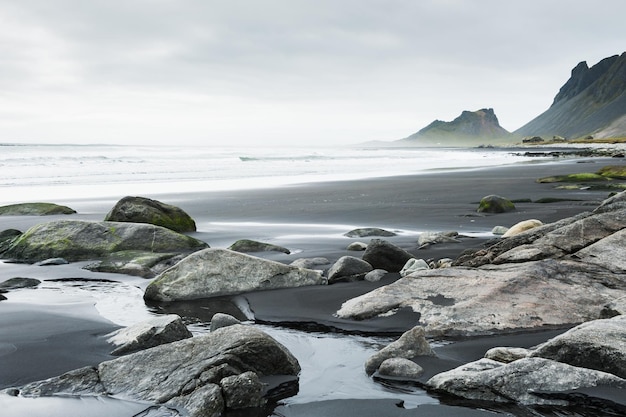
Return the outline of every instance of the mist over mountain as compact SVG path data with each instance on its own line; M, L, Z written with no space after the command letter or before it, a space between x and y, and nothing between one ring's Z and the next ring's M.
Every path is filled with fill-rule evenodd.
M604 59L592 67L588 67L585 61L579 63L572 71L569 80L562 86L549 109L514 132L520 136L535 136L550 137L556 135L571 139L583 137L591 135L595 138L603 138L622 137L626 136L626 52L621 55L615 55Z

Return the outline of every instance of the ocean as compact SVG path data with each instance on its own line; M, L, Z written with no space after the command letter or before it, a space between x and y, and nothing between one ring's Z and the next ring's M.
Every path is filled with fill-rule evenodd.
M516 163L529 160L509 149L489 148L369 148L362 147L312 148L245 148L86 145L30 145L0 144L0 205L39 201L56 202L61 199L89 198L131 195L157 195L161 193L266 188L291 184L417 174L437 170L472 169Z

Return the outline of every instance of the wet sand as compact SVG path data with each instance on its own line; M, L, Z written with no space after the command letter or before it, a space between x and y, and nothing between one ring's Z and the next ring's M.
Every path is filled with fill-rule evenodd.
M492 237L490 230L497 225L510 226L521 220L535 218L547 223L593 209L597 203L608 196L608 191L572 190L556 190L553 184L538 184L534 180L545 176L594 171L605 165L623 164L622 160L589 158L548 163L531 160L526 164L504 167L352 181L297 185L272 189L145 195L181 207L197 221L198 232L191 234L215 247L227 247L238 239L255 239L287 247L293 254L268 253L259 255L286 263L302 257L326 257L331 263L343 255L361 256L344 248L351 242L357 240L367 242L369 238L352 239L342 234L356 227L378 227L396 231L398 236L387 239L422 258L456 257L464 248L479 246ZM93 365L107 359L110 348L103 335L120 326L102 319L90 306L62 302L54 298L26 304L11 301L12 293L7 293L8 301L0 301L0 388L26 383L82 366ZM342 302L393 280L398 277L392 274L379 283L342 283L324 287L269 291L242 295L259 322L304 329L361 334L398 334L414 325L420 317L414 312L404 312L394 317L357 322L336 319L333 315ZM430 405L421 407L423 414L408 411L379 399L375 406L368 402L344 400L311 404L288 404L277 415L303 416L314 415L492 415L479 410L460 409ZM442 347L442 362L432 366L431 373L471 359L493 346L537 344L553 334L536 334L515 339L481 338L472 341L472 350L467 350L469 341L456 343ZM546 204L520 201L515 212L483 215L475 212L479 199L488 194L498 194L514 200L535 200L548 197L571 200ZM92 200L64 200L62 195L55 202L73 207L79 213L69 218L100 220L123 195ZM416 242L420 232L454 230L466 236L461 243L440 245L419 249ZM31 225L60 217L0 217L0 230L15 228L25 231ZM167 305L155 307L155 311L172 311L190 317L198 314L197 304ZM195 319L208 321L207 306L214 305L216 310L227 310L232 303L227 299L203 303L204 316ZM0 282L13 277L0 267ZM76 267L77 277L88 273ZM376 410L369 414L362 410Z

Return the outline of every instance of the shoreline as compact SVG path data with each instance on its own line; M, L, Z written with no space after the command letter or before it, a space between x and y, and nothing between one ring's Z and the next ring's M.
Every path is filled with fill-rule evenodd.
M545 161L469 170L438 172L415 175L300 184L265 189L151 194L144 195L182 208L196 220L198 231L189 234L216 247L226 247L240 239L253 239L288 247L293 254L265 253L258 256L288 263L298 258L326 257L331 263L343 255L361 256L359 252L346 251L346 245L356 240L342 235L354 227L378 227L401 232L388 240L421 258L456 257L463 249L479 246L492 237L489 231L496 225L510 226L520 221L534 218L549 223L592 209L596 203L609 195L606 191L576 190L556 190L553 184L541 184L534 181L540 177L598 170L601 166L625 163L609 158L583 158L564 161ZM12 299L9 292L9 301L0 301L0 311L10 309L15 314L23 313L20 323L38 323L30 327L10 327L16 316L0 315L0 354L6 363L16 363L6 370L22 378L7 380L0 374L0 387L15 385L11 381L27 382L58 374L61 368L68 370L106 360L108 346L103 337L105 330L120 327L108 321L105 313L84 304L97 304L97 300L83 298L84 303L70 304L60 296L37 301L35 295L27 307ZM280 329L281 322L300 323L302 331L311 322L332 327L339 322L332 316L342 301L395 279L391 276L384 281L374 284L364 282L337 284L322 288L306 288L260 292L243 295L259 322ZM76 215L38 217L0 216L0 230L15 228L25 231L31 225L56 219L101 220L115 202L105 198L56 200L77 210ZM431 372L467 360L469 344L473 352L485 351L490 344L523 339L542 339L543 331L530 335L501 335L497 337L480 337L456 341L439 349L454 360L431 365ZM12 361L51 348L50 342L41 336L51 320L61 334L65 324L49 310L64 303L71 314L84 314L75 333L67 332L60 345L51 350L49 356L40 356L38 362L24 365L24 360ZM72 277L105 276L80 269L78 265L41 267L0 263L0 282L17 275L32 276ZM405 312L391 318L365 323L343 323L349 332L379 335L400 333L416 323L415 313ZM517 203L516 212L482 215L475 212L479 200L490 193L516 200L557 197L565 200L547 204L528 202ZM416 242L420 232L454 230L470 236L457 243L436 245L420 250ZM106 273L106 278L145 288L149 281ZM298 410L307 409L296 400L282 407L286 415L301 415ZM195 318L199 314L185 305L177 313L161 306L160 310ZM350 399L334 404L335 410L350 407ZM448 415L441 404L432 415ZM20 337L28 339L28 350L19 343ZM156 310L146 307L147 314L154 314ZM23 289L20 294L35 290Z

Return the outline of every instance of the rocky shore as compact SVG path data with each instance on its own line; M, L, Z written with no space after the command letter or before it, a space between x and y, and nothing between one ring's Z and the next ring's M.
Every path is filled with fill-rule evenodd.
M402 194L415 187L416 179L404 178L348 183L350 193L342 192L339 183L332 192L323 185L315 189L328 200L348 201L367 192L362 227L353 228L306 245L293 238L270 238L240 233L232 246L207 237L206 221L171 204L148 198L123 198L103 219L53 211L53 219L33 218L33 207L12 205L0 233L0 257L16 268L75 266L74 273L106 277L106 282L128 281L138 288L153 317L122 327L100 321L98 332L85 336L101 353L63 371L38 378L10 367L0 377L0 401L24 401L31 398L95 396L144 403L147 415L173 416L286 415L355 415L364 399L356 398L347 414L345 403L315 402L317 410L289 400L297 396L303 361L258 325L351 335L383 335L390 340L362 362L362 372L371 384L380 384L401 393L408 385L441 400L439 406L395 407L381 399L368 415L532 415L623 415L626 411L626 320L626 245L626 191L608 197L579 188L561 189L553 207L531 201L556 193L553 185L521 178L514 169L501 171L523 185L517 188L501 174L473 172L457 184L458 190L482 174L490 179L465 188L465 202L454 204L442 189L428 193L433 184L422 184L418 197ZM1 274L0 279L0 310L6 309L5 324L30 303L20 302L47 280ZM267 201L239 195L239 208L228 213L233 219L245 200L256 204L246 219L263 217L263 207L286 196L304 203L287 205L284 211L316 222L305 211L318 203L308 199L313 190L305 187L299 190L276 190ZM10 360L23 360L19 329L5 331L0 353ZM316 213L334 223L353 213L355 206L345 203L325 206ZM507 194L506 210L488 209L478 200L491 193L490 197ZM418 233L407 233L406 225L416 221L405 213L418 208L423 228ZM550 175L571 171L577 165L543 167ZM510 231L505 235L491 233L502 221ZM211 328L201 334L189 332L200 322ZM447 212L425 214L435 205L446 206ZM472 353L458 353L473 342ZM405 212L399 220L379 222ZM489 187L489 193L472 191Z

